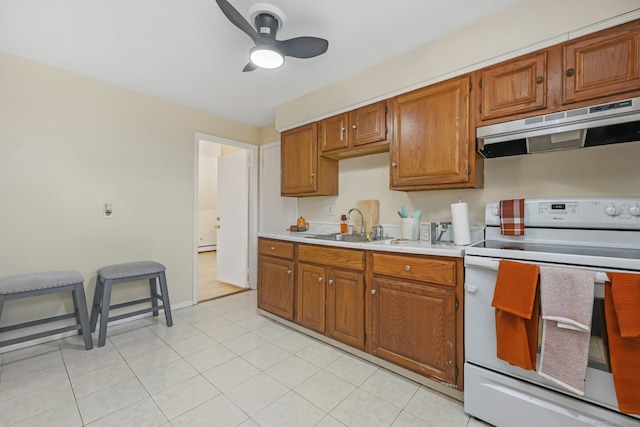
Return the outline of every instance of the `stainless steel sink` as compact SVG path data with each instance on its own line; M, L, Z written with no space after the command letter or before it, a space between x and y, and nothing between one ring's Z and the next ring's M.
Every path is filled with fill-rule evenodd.
M335 241L342 241L346 242L359 243L368 242L366 236L356 235L345 235L338 233L330 233L332 234L327 234L308 236L305 238L313 239Z

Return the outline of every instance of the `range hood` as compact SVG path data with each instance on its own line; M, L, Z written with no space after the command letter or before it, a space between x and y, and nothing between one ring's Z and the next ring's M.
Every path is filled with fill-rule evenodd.
M517 120L477 128L477 150L484 158L492 158L595 146L627 142L640 141L640 97L619 101Z

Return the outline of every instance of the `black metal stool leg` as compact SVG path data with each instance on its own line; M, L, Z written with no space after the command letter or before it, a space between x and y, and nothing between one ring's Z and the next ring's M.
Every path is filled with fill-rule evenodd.
M90 324L91 332L95 332L97 324L97 319L100 312L102 298L103 292L103 285L99 275L96 279L96 287L94 292L94 296L92 306L90 320Z
M84 285L82 283L76 284L72 293L75 309L76 307L76 318L81 327L79 331L83 336L86 350L93 348L93 343L90 331L90 326L87 309L86 308L86 300L84 290Z
M158 279L159 278L156 277L149 279L150 293L151 297L151 301L152 307L157 309L153 311L153 316L158 316L159 312L158 307L158 299L156 296L158 292L158 288L157 283Z
M110 302L112 286L112 281L107 279L104 283L102 289L103 289L102 296L102 303L100 315L100 327L99 334L98 347L104 346L106 341L107 327L109 315Z
M172 326L173 323L172 318L167 284L165 272L159 272L159 279L162 297L163 305L165 316L167 326Z

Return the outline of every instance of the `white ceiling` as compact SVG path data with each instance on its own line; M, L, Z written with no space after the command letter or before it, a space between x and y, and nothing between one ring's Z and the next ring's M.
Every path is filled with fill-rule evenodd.
M26 58L243 123L260 127L273 123L276 106L415 48L441 36L526 1L522 0L349 0L228 0L246 18L248 9L257 3L270 3L284 12L286 21L276 38L285 39L301 36L316 36L329 40L328 53L312 59L287 58L284 66L276 70L260 70L242 73L253 41L225 18L214 0L0 0L0 51Z

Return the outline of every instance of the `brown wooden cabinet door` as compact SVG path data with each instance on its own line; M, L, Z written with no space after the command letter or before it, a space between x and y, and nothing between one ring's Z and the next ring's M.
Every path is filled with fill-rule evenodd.
M386 106L386 101L381 101L349 112L349 137L351 147L357 147L363 145L385 140L387 131L386 120L387 107Z
M319 121L318 130L321 151L324 152L343 148L347 148L349 144L348 139L348 112Z
M565 44L563 52L564 67L563 72L563 104L593 99L630 91L637 91L640 87L640 22L636 22L600 32L592 36L587 36Z
M337 340L354 347L362 349L364 345L364 274L336 269L329 269L327 285L327 335Z
M317 173L318 157L317 134L317 127L316 122L281 133L281 193L283 196L307 193L313 193L317 191Z
M481 119L485 120L514 115L546 108L547 64L547 52L544 51L521 57L493 66L486 68L480 71L482 100L481 107Z
M391 190L399 190L427 188L432 185L463 183L468 181L470 135L469 130L469 76L464 76L395 97L390 103L393 117L393 136L390 149L391 167Z
M374 276L372 286L372 328L372 354L423 375L434 377L446 382L454 384L456 380L455 293L454 289L450 289L383 278Z
M326 272L324 267L303 263L299 263L297 272L296 283L296 308L295 321L302 326L321 333L325 333L325 307L326 295L325 288Z
M284 318L288 320L293 320L294 288L294 261L261 256L259 260L258 283L258 307Z

